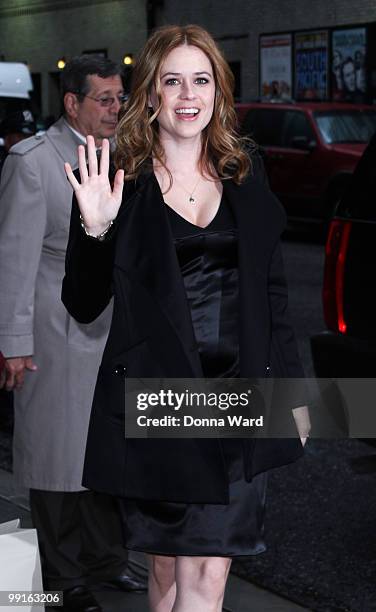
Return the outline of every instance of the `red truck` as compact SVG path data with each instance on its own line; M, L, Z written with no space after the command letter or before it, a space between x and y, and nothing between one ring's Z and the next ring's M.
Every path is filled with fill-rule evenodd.
M336 205L346 190L353 172L365 148L376 130L376 106L371 106L340 103L324 103L312 102L292 103L256 102L236 105L241 131L255 140L265 153L265 163L271 187L283 204L290 219L307 221L324 222L331 218Z

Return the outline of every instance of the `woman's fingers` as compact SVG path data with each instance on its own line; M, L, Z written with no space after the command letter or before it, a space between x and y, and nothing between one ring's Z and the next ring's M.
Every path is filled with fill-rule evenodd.
M103 174L106 178L108 177L109 169L109 149L110 151L109 143L108 139L103 139L102 144L100 162L100 174Z
M81 184L76 178L69 163L64 164L65 170L67 177L80 200L79 205L86 209L86 204L90 201L97 213L107 205L112 205L116 202L117 208L121 201L124 182L124 170L118 170L115 175L113 189L111 194L108 175L109 171L109 159L110 147L108 139L103 139L100 163L100 173L98 176L98 163L95 146L95 142L93 136L87 136L87 152L89 171L88 173L85 156L85 148L80 145L78 149L78 156ZM108 188L108 195L105 195L105 190L101 191L103 185L103 181L107 181Z
M80 188L80 184L75 177L70 164L66 162L64 165L65 171L68 179L71 185L75 191Z
M86 137L87 143L88 162L89 168L89 176L94 176L98 174L98 162L96 152L95 142L93 136L89 135Z
M79 145L78 148L78 162L81 180L81 184L85 182L88 178L88 174L86 158L86 153L84 145Z
M116 173L114 181L113 192L113 196L117 201L121 201L124 182L124 170L120 169L116 172Z

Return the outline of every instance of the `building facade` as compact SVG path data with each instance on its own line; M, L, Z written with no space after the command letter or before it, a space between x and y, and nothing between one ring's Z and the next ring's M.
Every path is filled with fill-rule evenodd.
M145 42L147 35L146 2L142 0L14 0L10 1L0 0L0 61L9 61L26 62L32 74L34 85L33 102L36 110L44 116L51 115L58 116L61 109L59 97L59 70L57 66L58 60L67 59L85 52L99 52L116 61L121 62L126 54L136 54Z
M361 61L362 45L366 47L367 75L367 102L376 100L376 55L375 42L376 0L311 0L218 0L192 0L188 3L165 0L159 3L156 20L159 25L170 23L195 23L207 28L220 44L236 76L236 99L244 102L265 95L271 97L273 87L277 88L278 71L288 71L287 61L280 58L291 53L291 67L289 96L306 98L310 78L320 80L320 75L304 75L304 64L309 61L313 72L312 61L317 61L317 70L323 70L323 61L327 61L326 71L327 81L324 87L321 77L320 92L327 91L327 99L335 99L334 89L333 56L337 44L342 46L345 78L350 71L355 70L348 60L350 55L353 62ZM321 53L304 54L304 48L312 48L315 44ZM274 64L270 59L273 55L277 58ZM358 69L359 81L363 77ZM341 29L347 30L342 36ZM341 98L337 91L337 99ZM325 40L327 44L325 53ZM302 89L304 81L306 86Z
M192 0L188 3L168 0L0 0L0 61L25 61L30 68L34 82L33 105L43 115L59 115L60 109L57 61L85 52L101 52L116 61L121 61L127 53L136 56L152 27L168 23L197 23L208 29L220 44L236 78L235 99L245 102L261 96L272 97L291 97L299 99L353 99L345 91L345 82L356 83L356 101L376 102L376 0L370 0L298 0Z

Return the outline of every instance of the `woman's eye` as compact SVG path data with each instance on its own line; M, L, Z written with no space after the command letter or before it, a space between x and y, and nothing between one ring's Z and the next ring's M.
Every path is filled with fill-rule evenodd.
M200 84L205 84L209 82L210 81L206 78L204 77L200 77L196 79L195 83Z
M165 83L167 85L175 85L179 83L178 79L174 78L169 78L171 79L167 79Z

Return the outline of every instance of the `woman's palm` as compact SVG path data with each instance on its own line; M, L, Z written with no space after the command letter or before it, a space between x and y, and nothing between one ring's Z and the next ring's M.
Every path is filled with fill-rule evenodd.
M109 140L103 140L101 154L99 171L94 139L92 136L87 136L88 167L86 163L85 149L81 144L78 149L79 170L81 182L78 182L73 173L71 166L66 162L65 166L66 174L74 190L85 226L90 231L95 231L99 233L116 217L121 204L124 178L123 170L118 170L115 176L113 188L111 187L108 175L109 169Z

